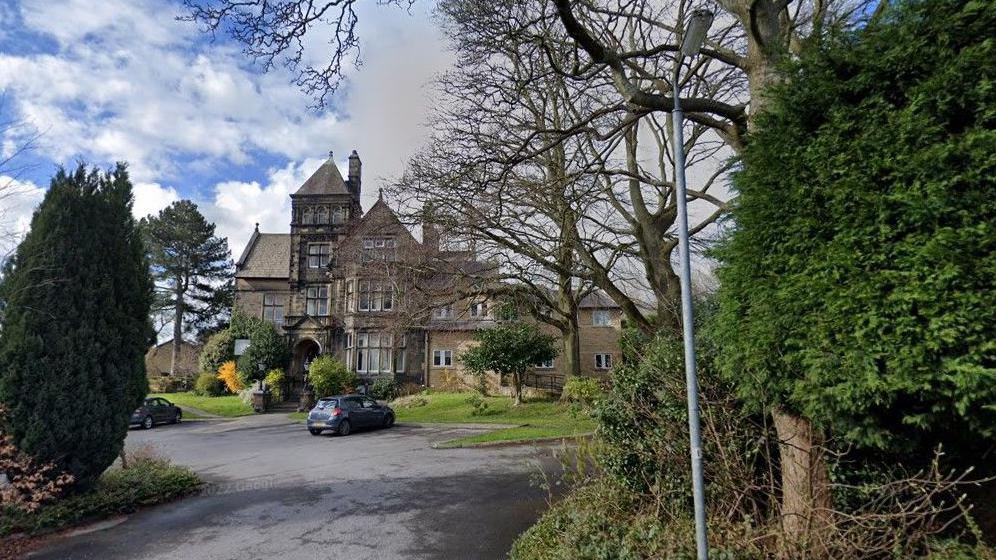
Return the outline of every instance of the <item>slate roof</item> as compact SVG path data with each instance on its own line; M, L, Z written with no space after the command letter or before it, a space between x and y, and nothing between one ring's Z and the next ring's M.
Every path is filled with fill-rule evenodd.
M255 231L237 264L236 277L245 278L272 278L289 279L290 254L291 246L290 234L262 234Z
M323 195L336 194L349 195L350 193L342 176L332 157L329 157L303 184L292 196L311 195Z
M619 308L619 305L607 295L600 291L596 291L589 294L582 299L579 305L580 308Z

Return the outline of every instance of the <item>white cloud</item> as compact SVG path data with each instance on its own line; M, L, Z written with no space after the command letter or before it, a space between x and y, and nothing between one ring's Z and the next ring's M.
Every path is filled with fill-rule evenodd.
M181 198L175 188L171 187L164 187L157 183L137 183L133 184L134 199L132 214L139 219L146 216L157 213L164 208Z
M289 233L290 211L290 196L325 160L308 159L300 163L291 163L282 168L269 170L266 185L255 181L250 182L230 181L220 183L215 186L212 200L199 202L199 207L206 218L216 224L216 234L227 238L234 259L239 258L257 222L262 232L273 233Z
M367 169L375 176L394 176L422 137L420 130L429 101L420 86L447 63L442 42L425 5L413 14L379 5L365 10L362 21L364 68L349 72L354 80L333 101L337 112L314 113L307 108L312 100L291 83L291 73L279 69L263 75L252 69L250 62L230 41L207 42L192 23L175 21L182 8L165 0L22 0L20 10L25 28L50 35L58 42L57 53L21 55L0 54L0 89L12 91L18 114L45 134L39 149L58 163L81 157L104 164L119 160L129 161L135 181L160 182L180 179L186 171L180 162L207 158L251 166L250 152L260 150L296 161L323 155L330 147L344 155L359 148ZM308 59L322 59L329 45L312 39Z
M4 258L12 252L29 228L34 209L44 196L46 190L29 181L24 181L5 175L0 175L0 259Z

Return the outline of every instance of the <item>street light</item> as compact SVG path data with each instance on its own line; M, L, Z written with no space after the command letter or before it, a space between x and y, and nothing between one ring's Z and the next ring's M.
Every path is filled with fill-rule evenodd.
M703 469L695 351L691 286L685 175L685 159L683 135L683 114L680 103L680 88L679 73L683 57L693 58L698 55L714 16L709 10L694 10L691 15L683 34L683 39L673 73L672 93L674 102L673 116L676 187L677 192L680 275L686 385L696 532L697 559L708 560Z

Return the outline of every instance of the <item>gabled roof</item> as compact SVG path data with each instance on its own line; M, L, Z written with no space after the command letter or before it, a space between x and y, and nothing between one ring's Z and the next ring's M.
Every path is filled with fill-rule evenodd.
M349 195L350 193L342 176L331 155L303 184L292 196L313 195Z
M589 294L582 299L579 305L580 308L606 308L617 309L621 307L605 293L599 290Z
M381 196L373 206L356 221L348 233L351 238L360 235L387 232L393 233L400 232L409 238L411 242L418 244L411 233Z
M291 247L290 234L261 234L256 229L237 264L236 277L243 278L278 278L285 279L289 278L290 253Z

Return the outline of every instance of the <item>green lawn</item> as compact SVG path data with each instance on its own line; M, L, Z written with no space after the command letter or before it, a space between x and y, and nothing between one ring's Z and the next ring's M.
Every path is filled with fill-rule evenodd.
M500 429L447 442L442 446L449 447L494 442L541 439L559 437L572 437L591 433L594 429L594 422L585 416L572 416L570 407L553 400L527 401L518 407L512 406L512 399L507 397L485 397L488 407L484 414L474 415L474 406L467 400L473 393L431 393L425 397L429 402L424 406L409 408L396 408L398 422L505 424L518 424L518 427Z
M181 393L162 393L150 394L149 397L161 397L181 407L193 407L215 415L226 417L236 417L254 414L252 407L244 402L236 395L229 395L217 397L207 397L195 395L189 391ZM195 418L195 415L189 414L185 411L183 415L187 418Z

